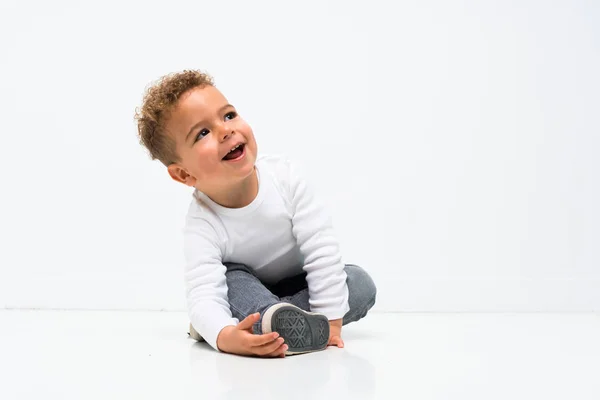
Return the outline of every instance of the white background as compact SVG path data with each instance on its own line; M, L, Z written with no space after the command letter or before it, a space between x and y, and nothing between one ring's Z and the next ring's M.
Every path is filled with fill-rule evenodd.
M162 164L151 161L138 143L133 115L146 85L165 73L198 68L213 74L216 83L254 129L261 153L283 153L304 167L306 175L332 210L345 261L361 265L371 273L379 287L379 311L600 311L600 138L600 6L595 1L354 1L250 2L178 1L65 2L1 0L0 7L0 204L0 307L184 310L182 228L191 190L170 180Z

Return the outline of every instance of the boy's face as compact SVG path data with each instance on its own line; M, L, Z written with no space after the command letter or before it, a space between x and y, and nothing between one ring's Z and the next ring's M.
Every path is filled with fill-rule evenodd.
M181 160L169 166L168 171L172 178L189 186L193 186L204 192L210 192L226 189L250 176L253 172L257 154L257 145L251 128L237 113L220 91L211 86L194 88L182 95L166 123L166 132L175 139L177 153ZM234 147L238 148L231 152Z

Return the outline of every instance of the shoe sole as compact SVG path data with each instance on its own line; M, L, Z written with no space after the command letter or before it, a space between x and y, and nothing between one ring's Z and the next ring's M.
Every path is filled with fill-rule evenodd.
M262 321L262 330L263 334L273 332L277 332L283 339L288 348L285 355L292 355L323 350L327 347L329 336L329 321L324 315L320 314L307 312L293 305L285 303L281 303L270 307L263 316Z

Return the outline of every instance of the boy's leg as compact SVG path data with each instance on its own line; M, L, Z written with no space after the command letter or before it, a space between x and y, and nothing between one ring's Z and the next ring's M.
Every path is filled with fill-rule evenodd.
M326 317L321 314L307 313L293 305L287 304L277 296L264 284L256 277L251 269L239 264L225 264L227 269L226 274L228 289L228 299L232 315L241 321L249 315L256 312L261 313L261 318L253 327L253 332L257 334L277 331L284 340L287 346L286 355L297 354L321 350L326 348L329 335L329 325Z
M376 301L376 296L377 292L375 284L369 274L359 266L349 264L344 267L347 274L347 281L349 293L349 303L350 309L343 318L343 325L360 320L367 315L368 311L373 307Z
M367 272L358 266L350 264L346 264L345 269L349 294L348 300L350 309L343 318L343 325L357 321L364 317L373 306L376 300L376 287L372 279ZM282 296L281 301L288 302L310 312L309 297L305 273L294 277L283 280L275 285L272 289L274 293Z
M282 301L276 296L256 277L251 269L242 264L228 263L224 263L226 270L226 281L228 288L228 300L233 317L241 321L251 314L258 312L261 314L261 319L253 327L253 332L258 334L262 333L261 324L262 316L265 310L271 306ZM203 341L202 337L194 328L190 323L188 335L193 339L199 341Z
M306 311L310 311L309 296L305 273L283 280L268 289L253 273L252 270L241 264L225 263L227 270L226 275L230 308L233 316L241 321L249 315L256 312L263 314L266 309L275 304L283 302L292 304ZM348 263L345 268L349 293L349 303L350 309L343 319L343 325L357 321L364 317L376 302L376 287L370 276L362 268ZM198 341L202 339L190 324L190 336ZM261 320L253 327L254 333L262 333Z
M251 269L242 264L229 263L225 263L226 269L226 278L228 289L228 300L233 317L241 321L249 315L258 312L262 315L266 309L273 305L281 302L280 298L272 293L254 274ZM260 321L253 326L254 333L261 333Z

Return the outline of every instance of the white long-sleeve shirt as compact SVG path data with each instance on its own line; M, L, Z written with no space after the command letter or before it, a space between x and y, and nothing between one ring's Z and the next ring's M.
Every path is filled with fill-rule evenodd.
M218 334L225 326L236 325L239 321L232 317L228 301L224 262L233 262L243 264L253 269L260 280L267 283L275 283L280 280L306 271L311 311L322 313L331 320L342 318L349 309L346 276L338 242L334 234L330 218L323 206L319 204L304 180L289 161L281 157L263 156L258 158L255 164L259 180L258 194L250 204L242 208L233 209L220 206L203 193L196 190L188 211L184 233L184 243L186 263L185 272L188 312L192 325L212 347L218 350L216 342Z

